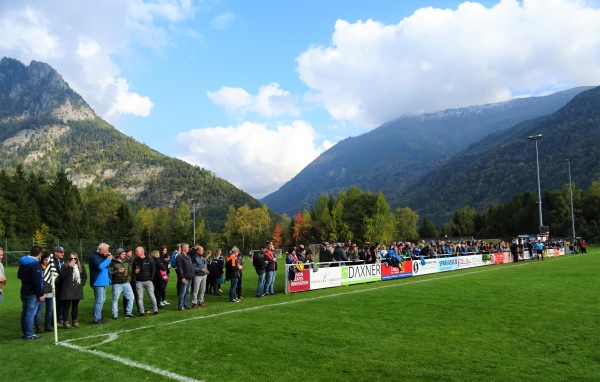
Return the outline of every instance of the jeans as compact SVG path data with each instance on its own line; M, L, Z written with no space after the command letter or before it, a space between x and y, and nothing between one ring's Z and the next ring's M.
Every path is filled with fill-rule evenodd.
M270 294L274 294L274 286L276 271L267 271L266 274L265 289L265 293Z
M49 325L53 325L53 298L46 297L44 302L40 302L38 305L38 309L34 318L34 323L36 327L41 325L41 320L42 312L45 306L46 311L44 324L47 326Z
M230 301L234 301L237 298L236 293L238 281L239 280L236 276L236 278L231 278L230 281L231 282L229 296Z
M95 301L93 307L93 320L98 321L102 320L102 311L106 296L106 287L102 286L103 287L93 287L94 293L94 297Z
M39 298L35 295L21 295L22 306L21 321L21 326L23 334L23 337L29 337L35 334L33 330L34 320L38 307L40 303Z
M178 308L180 308L189 307L190 303L190 295L192 283L192 279L186 279L185 278L186 281L185 285L182 281L178 282L179 288L179 297Z
M113 317L118 316L118 298L122 293L127 300L127 304L125 308L125 315L132 314L134 295L130 283L125 283L121 284L112 284L112 308L111 312Z
M192 304L204 303L204 296L205 295L207 275L195 275L194 278L193 288L192 295Z
M157 303L154 292L154 286L152 281L136 281L137 297L137 302L140 313L145 313L144 302L143 304L144 293L144 289L146 290L150 298L154 312L158 311Z
M265 272L258 274L258 284L256 292L256 296L259 297L263 295L264 294L265 284Z

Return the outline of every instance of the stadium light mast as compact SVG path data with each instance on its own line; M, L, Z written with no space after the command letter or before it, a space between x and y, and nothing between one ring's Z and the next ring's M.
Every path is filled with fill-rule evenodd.
M533 141L535 141L536 155L537 178L538 188L538 195L539 217L539 221L540 231L543 227L542 208L541 190L540 181L539 163L538 146L538 141L542 139L543 137L541 133L537 135L530 136L526 139Z
M196 226L195 207L195 198L191 198L193 199L190 199L190 204L192 205L193 219L193 243L195 246L196 242Z
M569 182L570 188L570 197L571 209L572 225L573 241L574 241L576 237L575 224L574 216L573 197L572 182L570 160L566 158L566 161L568 165Z

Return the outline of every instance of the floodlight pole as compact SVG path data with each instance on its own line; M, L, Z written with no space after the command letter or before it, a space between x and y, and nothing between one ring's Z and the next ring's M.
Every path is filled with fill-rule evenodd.
M569 183L570 187L570 197L571 209L572 225L573 241L574 241L576 237L575 226L574 216L573 199L572 180L571 176L570 163L570 159L565 159L568 164Z
M539 134L534 136L530 136L526 139L530 140L535 141L536 155L537 178L538 188L538 195L539 217L539 222L540 230L543 225L542 212L542 205L541 192L540 179L539 164L538 145L538 141L542 139L543 138L542 134Z

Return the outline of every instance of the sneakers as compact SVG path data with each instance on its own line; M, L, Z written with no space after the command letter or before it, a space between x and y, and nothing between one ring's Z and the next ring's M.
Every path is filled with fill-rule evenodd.
M72 326L68 323L70 322L64 321L63 326L64 329L70 329L71 327Z
M181 311L185 311L186 310L185 307L179 307L178 310Z
M162 301L162 305L170 305L170 303L169 302L165 300L166 301Z
M125 318L133 318L134 317L133 314L127 314L126 313Z
M23 336L23 339L26 340L34 340L41 339L44 337L37 335L33 334L35 335L27 336Z
M96 324L106 324L107 322L106 320L102 319L98 320L95 320L91 323Z
M206 304L203 302L199 304L201 307L206 307Z
M138 317L142 317L146 315L145 312L140 312L138 315L140 316Z
M192 309L190 306L185 306L184 308L187 310Z
M199 305L197 304L193 304L192 307L196 309L200 308L199 307Z
M244 297L240 296L239 297L238 299L240 300L244 300Z
M80 326L77 320L74 320L72 323L72 327L75 328L79 328Z
M223 290L219 289L218 291L219 293L223 293Z
M242 300L240 300L236 298L236 299L229 301L232 303L238 303Z
M116 316L115 314L113 317L113 320L117 320L118 318L117 314Z
M154 311L153 313L154 315L158 315L159 313L159 311Z

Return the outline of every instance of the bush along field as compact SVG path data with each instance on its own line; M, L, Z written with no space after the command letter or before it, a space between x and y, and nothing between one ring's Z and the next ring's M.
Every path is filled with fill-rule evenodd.
M3 302L0 306L0 351L3 356L2 379L6 381L57 380L88 381L124 380L233 381L270 381L293 380L320 381L524 381L600 381L600 338L597 334L600 323L600 299L598 279L600 268L600 249L589 247L587 255L570 255L538 261L528 261L425 276L285 295L283 291L285 279L281 260L276 282L276 296L254 298L257 279L253 269L243 270L243 302L233 304L228 302L229 283L222 284L223 296L206 296L206 308L177 311L175 277L168 284L167 300L171 302L157 316L126 318L116 320L110 319L110 287L103 312L109 322L104 325L92 325L93 290L87 285L79 314L80 328L58 331L58 345L54 340L54 333L44 333L41 340L27 341L21 340L20 319L21 305L16 267L8 267ZM151 304L145 295L146 308Z

